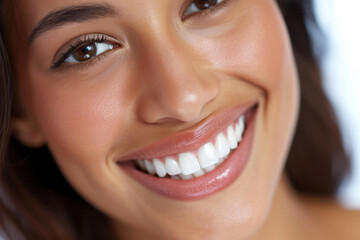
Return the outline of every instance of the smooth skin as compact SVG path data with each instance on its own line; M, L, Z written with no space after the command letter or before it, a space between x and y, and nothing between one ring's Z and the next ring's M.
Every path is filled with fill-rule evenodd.
M314 200L305 200L292 191L282 173L296 123L299 105L299 89L297 75L287 30L275 1L271 0L232 0L214 13L184 15L190 3L184 0L108 0L100 1L78 0L25 0L15 5L16 14L9 18L13 24L10 30L11 53L16 82L19 114L13 121L13 130L18 139L28 146L37 147L47 144L59 167L72 186L95 207L109 216L120 239L352 239L348 238L334 238L346 233L342 227L351 220L343 210L323 211L318 209L338 209L333 205L316 205ZM141 185L126 174L116 164L117 159L130 152L196 125L207 117L250 101L259 102L253 148L248 164L242 175L226 189L197 201L176 201L160 196ZM65 7L77 5L88 5L93 3L109 4L118 11L115 15L83 22L71 23L45 32L29 43L29 35L38 22L50 12ZM57 68L50 68L66 48L81 36L99 34L109 37L108 43L115 47L84 63L66 63ZM352 222L352 236L355 236L356 223ZM339 216L345 216L339 225Z

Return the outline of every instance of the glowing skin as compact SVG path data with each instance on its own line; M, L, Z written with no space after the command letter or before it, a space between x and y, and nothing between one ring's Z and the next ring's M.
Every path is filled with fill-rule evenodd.
M27 0L17 6L18 20L14 20L12 52L20 105L24 112L24 118L14 119L14 127L20 140L31 146L48 145L58 165L72 186L93 205L113 218L119 233L127 239L176 239L247 239L260 231L270 209L273 196L282 171L296 121L299 92L297 76L286 27L274 0L234 0L213 14L189 16L183 20L182 8L187 8L185 0L130 0L97 1L101 4L108 3L118 9L119 15L78 23L73 23L45 32L28 45L28 36L39 20L53 10L73 5L95 3L88 0ZM121 170L115 162L118 158L138 149L196 125L207 117L250 101L258 101L258 107L252 151L247 167L239 178L226 189L196 201L176 201L159 195L140 184ZM82 35L100 33L109 36L111 43L124 46L111 49L90 64L81 67L50 69L59 51L68 42Z

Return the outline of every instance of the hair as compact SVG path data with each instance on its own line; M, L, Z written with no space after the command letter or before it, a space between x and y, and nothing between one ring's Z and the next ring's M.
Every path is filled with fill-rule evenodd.
M11 239L65 239L69 240L82 239L112 239L112 234L108 217L90 205L78 194L71 187L60 172L47 148L30 149L22 145L10 136L11 107L13 91L11 87L11 68L3 38L5 30L1 29L0 36L0 184L0 233ZM311 0L277 0L282 12L289 31L299 75L301 91L301 104L298 124L285 169L292 186L300 193L327 196L333 196L350 167L349 161L344 149L341 136L334 112L330 103L323 90L321 74L318 63L318 57L313 48L313 37L314 31L309 32L309 26L316 26Z
M301 93L300 100L300 110L298 122L294 138L286 164L286 171L289 179L295 189L304 194L323 195L327 196L335 194L340 186L344 178L350 170L350 161L345 151L337 119L331 104L324 91L320 67L318 59L323 49L314 49L316 40L323 40L323 36L318 27L313 10L313 0L279 0L278 2L287 25L293 48L295 58L299 75Z

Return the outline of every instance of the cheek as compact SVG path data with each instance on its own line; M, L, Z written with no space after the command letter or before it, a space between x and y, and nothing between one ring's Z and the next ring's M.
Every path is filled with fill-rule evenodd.
M265 112L264 116L265 121L262 124L264 136L268 142L264 146L268 146L269 156L273 156L273 160L278 162L286 160L283 157L291 141L291 136L295 125L299 100L299 90L297 74L288 33L280 12L274 1L260 1L264 4L258 4L249 9L247 13L243 16L239 16L234 25L228 28L228 31L214 39L205 40L201 47L202 50L218 71L233 77L263 91L265 99ZM276 135L278 140L275 144L273 140ZM274 168L270 166L269 162L269 170Z
M201 49L215 67L221 71L234 76L255 86L262 88L268 93L277 92L290 84L294 85L293 79L295 79L292 53L286 29L278 9L272 1L263 1L264 4L259 4L248 10L243 17L241 14L234 24L230 23L227 31L213 39L201 39Z
M259 116L257 141L253 150L252 158L243 175L243 182L248 182L251 188L241 187L242 191L239 191L239 201L252 210L250 218L255 222L254 226L260 226L259 222L263 221L271 202L271 198L282 170L291 141L293 131L295 127L298 105L299 89L297 75L290 43L285 25L278 9L273 1L261 1L265 4L259 4L237 20L236 26L229 26L228 31L220 34L215 39L203 39L200 48L203 53L218 71L231 76L240 81L245 81L251 86L262 90L265 96ZM248 229L252 229L251 222Z
M109 86L110 78L102 84L77 83L71 79L58 79L54 81L63 81L64 82L58 84L39 84L34 91L33 100L33 104L34 114L49 147L52 151L56 159L63 161L73 161L74 164L88 164L92 161L102 162L107 155L113 143L116 139L116 135L121 135L124 123L122 116L127 115L127 108L123 107L124 104L119 97L119 90L113 86ZM64 81L72 83L67 87Z

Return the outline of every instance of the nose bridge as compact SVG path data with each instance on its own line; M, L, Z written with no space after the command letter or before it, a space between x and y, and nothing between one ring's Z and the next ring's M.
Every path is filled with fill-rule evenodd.
M161 32L157 31L156 34L149 34L144 44L142 57L143 59L142 65L146 74L144 79L146 85L140 105L140 114L144 121L153 123L171 119L187 122L194 120L199 116L205 104L212 100L217 94L217 83L215 79L211 79L206 73L200 59L196 56L181 37L177 34L168 29L168 31Z

